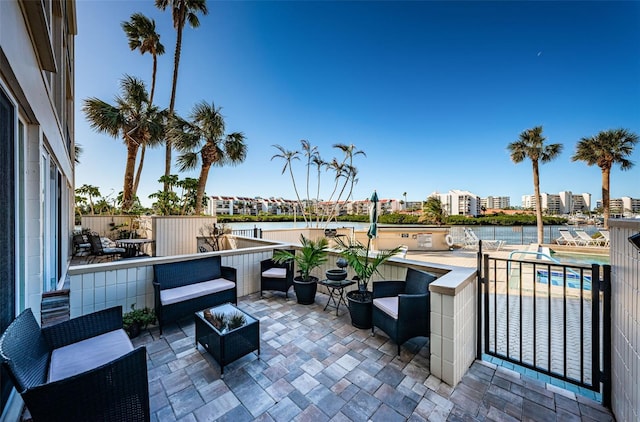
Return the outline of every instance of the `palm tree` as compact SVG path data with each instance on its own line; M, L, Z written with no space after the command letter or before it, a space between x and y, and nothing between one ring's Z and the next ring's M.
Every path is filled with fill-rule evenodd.
M434 195L427 198L426 202L423 205L422 213L418 219L418 222L432 224L436 224L439 226L445 223L447 217L447 213L443 206L441 199L437 196Z
M539 164L548 162L553 160L562 152L563 144L554 144L544 145L546 138L542 136L542 126L538 126L531 129L527 129L520 134L518 140L509 144L508 149L510 153L511 160L516 164L522 162L527 158L531 159L533 172L534 193L536 200L537 234L537 240L538 244L543 244L543 225L541 199L539 181Z
M95 215L95 211L93 199L94 197L97 198L102 197L98 187L91 185L84 184L80 187L75 189L75 193L79 194L76 198L80 197L83 200L88 200L91 215ZM87 198L83 197L86 195Z
M276 154L271 157L271 161L275 158L282 158L285 162L281 174L284 174L288 167L292 181L294 190L298 203L301 207L303 212L303 217L307 226L308 224L306 215L305 208L301 206L302 203L299 195L292 168L292 160L299 160L299 152L287 150L283 147L279 145L272 145L281 152L280 154Z
M124 176L122 200L122 207L126 212L131 208L136 192L133 185L137 155L140 145L147 144L153 145L161 140L164 131L163 118L163 113L149 103L148 96L144 83L135 77L126 75L120 82L122 95L116 97L116 105L109 104L95 97L85 99L82 109L92 128L97 131L116 137L120 136L127 149L127 157Z
M610 214L610 171L614 164L619 164L621 170L628 170L632 168L634 163L627 158L632 154L635 145L638 141L638 135L630 132L625 129L616 129L614 130L602 131L595 136L582 138L578 143L576 147L576 151L572 158L572 161L584 161L589 166L596 165L601 168L602 176L602 199L604 222L604 228L608 229L608 221Z
M318 157L318 151L317 146L314 146L307 140L302 139L301 141L302 150L307 160L306 167L307 167L306 180L306 197L305 204L307 207L310 200L309 188L310 178L310 168L314 158ZM317 210L317 202L316 204L316 212Z
M408 209L407 202L407 192L405 192L407 191L403 192L404 201L405 209L406 210Z
M181 171L195 168L200 160L202 164L198 181L194 213L198 215L202 213L204 193L209 171L212 166L234 165L244 161L247 153L244 134L240 132L225 134L225 124L220 108L216 108L213 103L209 104L203 101L194 106L190 115L190 123L176 116L173 120L167 133L167 139L171 141L182 154L178 159Z
M148 103L153 104L156 83L157 65L157 56L165 54L165 48L160 42L160 36L156 31L155 20L150 19L140 13L134 13L131 17L129 22L122 22L121 25L128 39L129 48L133 51L137 49L141 54L150 53L153 59L152 77L151 90ZM140 160L134 182L134 191L137 191L141 175L147 145L143 143L140 153Z
M206 4L206 0L155 0L155 4L160 10L164 11L167 7L171 6L173 25L177 33L175 50L174 55L174 65L172 83L172 89L169 108L169 116L174 115L176 91L181 50L183 29L187 21L192 28L197 28L200 24L197 14L200 11L203 15L207 15L208 11ZM167 138L166 143L165 172L165 176L169 176L171 171L171 162L172 148L171 143ZM169 187L166 183L163 190L167 191Z

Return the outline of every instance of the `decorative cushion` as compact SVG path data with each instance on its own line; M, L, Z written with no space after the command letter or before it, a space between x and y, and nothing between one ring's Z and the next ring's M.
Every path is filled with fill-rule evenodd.
M284 268L271 268L261 273L263 277L272 278L286 278L287 274L287 270Z
M119 329L53 350L51 356L51 360L49 368L49 382L53 382L59 380L67 378L74 375L80 374L108 363L134 350L132 343L126 333L123 329Z
M127 251L123 248L111 247L104 247L103 250L106 253L124 253Z
M398 317L398 309L399 303L398 296L394 296L392 297L387 297L377 298L373 300L373 305L387 314L396 320Z
M219 277L218 279L200 282L174 288L161 290L160 293L160 297L162 305L168 305L226 290L235 288L235 283Z

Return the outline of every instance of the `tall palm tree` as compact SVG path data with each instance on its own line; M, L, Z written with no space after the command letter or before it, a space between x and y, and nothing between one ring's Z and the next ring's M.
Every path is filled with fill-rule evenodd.
M244 134L240 132L225 134L225 124L220 108L216 108L213 103L209 104L203 101L194 106L190 115L190 122L175 116L167 133L168 138L182 154L178 159L181 171L195 168L200 160L201 166L196 195L196 202L194 212L197 216L202 213L205 188L209 172L212 166L234 165L244 161L247 153L247 147Z
M206 5L206 0L155 0L155 4L160 10L164 11L167 7L171 7L172 15L173 25L177 32L176 43L174 54L174 64L171 95L169 109L169 115L172 116L175 110L175 102L178 73L181 51L183 30L187 21L192 28L197 28L200 24L197 14L199 12L206 16L209 13ZM169 176L171 171L171 162L172 148L170 140L166 140L165 176ZM165 182L163 190L167 191L169 187Z
M527 129L520 134L518 140L510 143L508 147L511 159L516 164L522 162L527 158L531 159L533 172L534 193L536 200L537 236L538 245L543 243L543 225L539 175L539 164L548 162L553 160L562 152L563 144L551 144L545 145L546 138L542 136L543 126L538 126L531 129Z
M584 161L589 166L596 165L601 168L602 178L602 199L604 222L604 228L608 229L608 220L610 216L610 171L614 164L619 164L621 170L628 170L632 168L634 163L627 158L632 154L635 145L638 141L638 135L630 132L625 129L616 129L612 130L602 131L595 136L582 138L578 143L576 147L576 151L572 158L572 161Z
M122 94L116 97L116 104L112 105L94 97L85 99L82 109L92 128L99 132L105 133L113 137L121 137L127 149L127 157L124 176L122 200L122 207L126 212L131 208L136 192L133 184L137 154L140 146L146 143L152 145L160 141L164 133L163 113L149 103L147 91L143 82L135 77L126 75L120 82Z
M292 160L299 160L299 152L287 150L283 147L279 145L272 145L281 152L272 156L271 161L275 158L283 159L285 163L282 170L283 175L288 168L291 177L295 194L299 205L302 208L304 221L308 225L305 208L301 206L302 202L300 198L292 168Z
M157 65L157 56L165 54L165 49L163 45L160 41L160 36L156 30L155 20L150 19L141 13L136 13L131 15L129 22L122 22L121 25L128 39L128 44L131 51L139 50L141 54L150 53L153 59L152 74L151 90L148 103L153 104L156 83ZM140 160L134 180L134 192L138 188L144 161L147 145L143 143L140 153Z

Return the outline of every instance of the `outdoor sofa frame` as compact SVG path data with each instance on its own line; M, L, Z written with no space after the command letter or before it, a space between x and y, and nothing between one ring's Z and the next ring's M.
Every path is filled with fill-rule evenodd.
M72 319L44 328L39 326L30 308L23 311L8 327L0 339L0 356L3 365L18 392L22 397L34 421L150 421L148 379L145 347L139 347L101 366L52 382L48 382L52 352L55 350L122 329L122 307L118 306ZM131 347L130 340L123 334Z
M161 335L164 324L183 318L205 309L229 302L237 305L237 269L221 265L221 258L219 255L204 258L154 265L154 287L155 311L159 324ZM171 290L186 287L189 291L184 298L172 303L168 303L162 299ZM224 286L219 290L216 285Z

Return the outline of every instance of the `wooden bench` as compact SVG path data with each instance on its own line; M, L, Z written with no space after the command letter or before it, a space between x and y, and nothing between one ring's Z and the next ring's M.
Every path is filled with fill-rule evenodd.
M155 311L158 319L161 335L164 324L191 315L195 312L229 302L237 304L237 273L236 268L221 266L221 256L212 256L204 258L154 265L154 282Z

